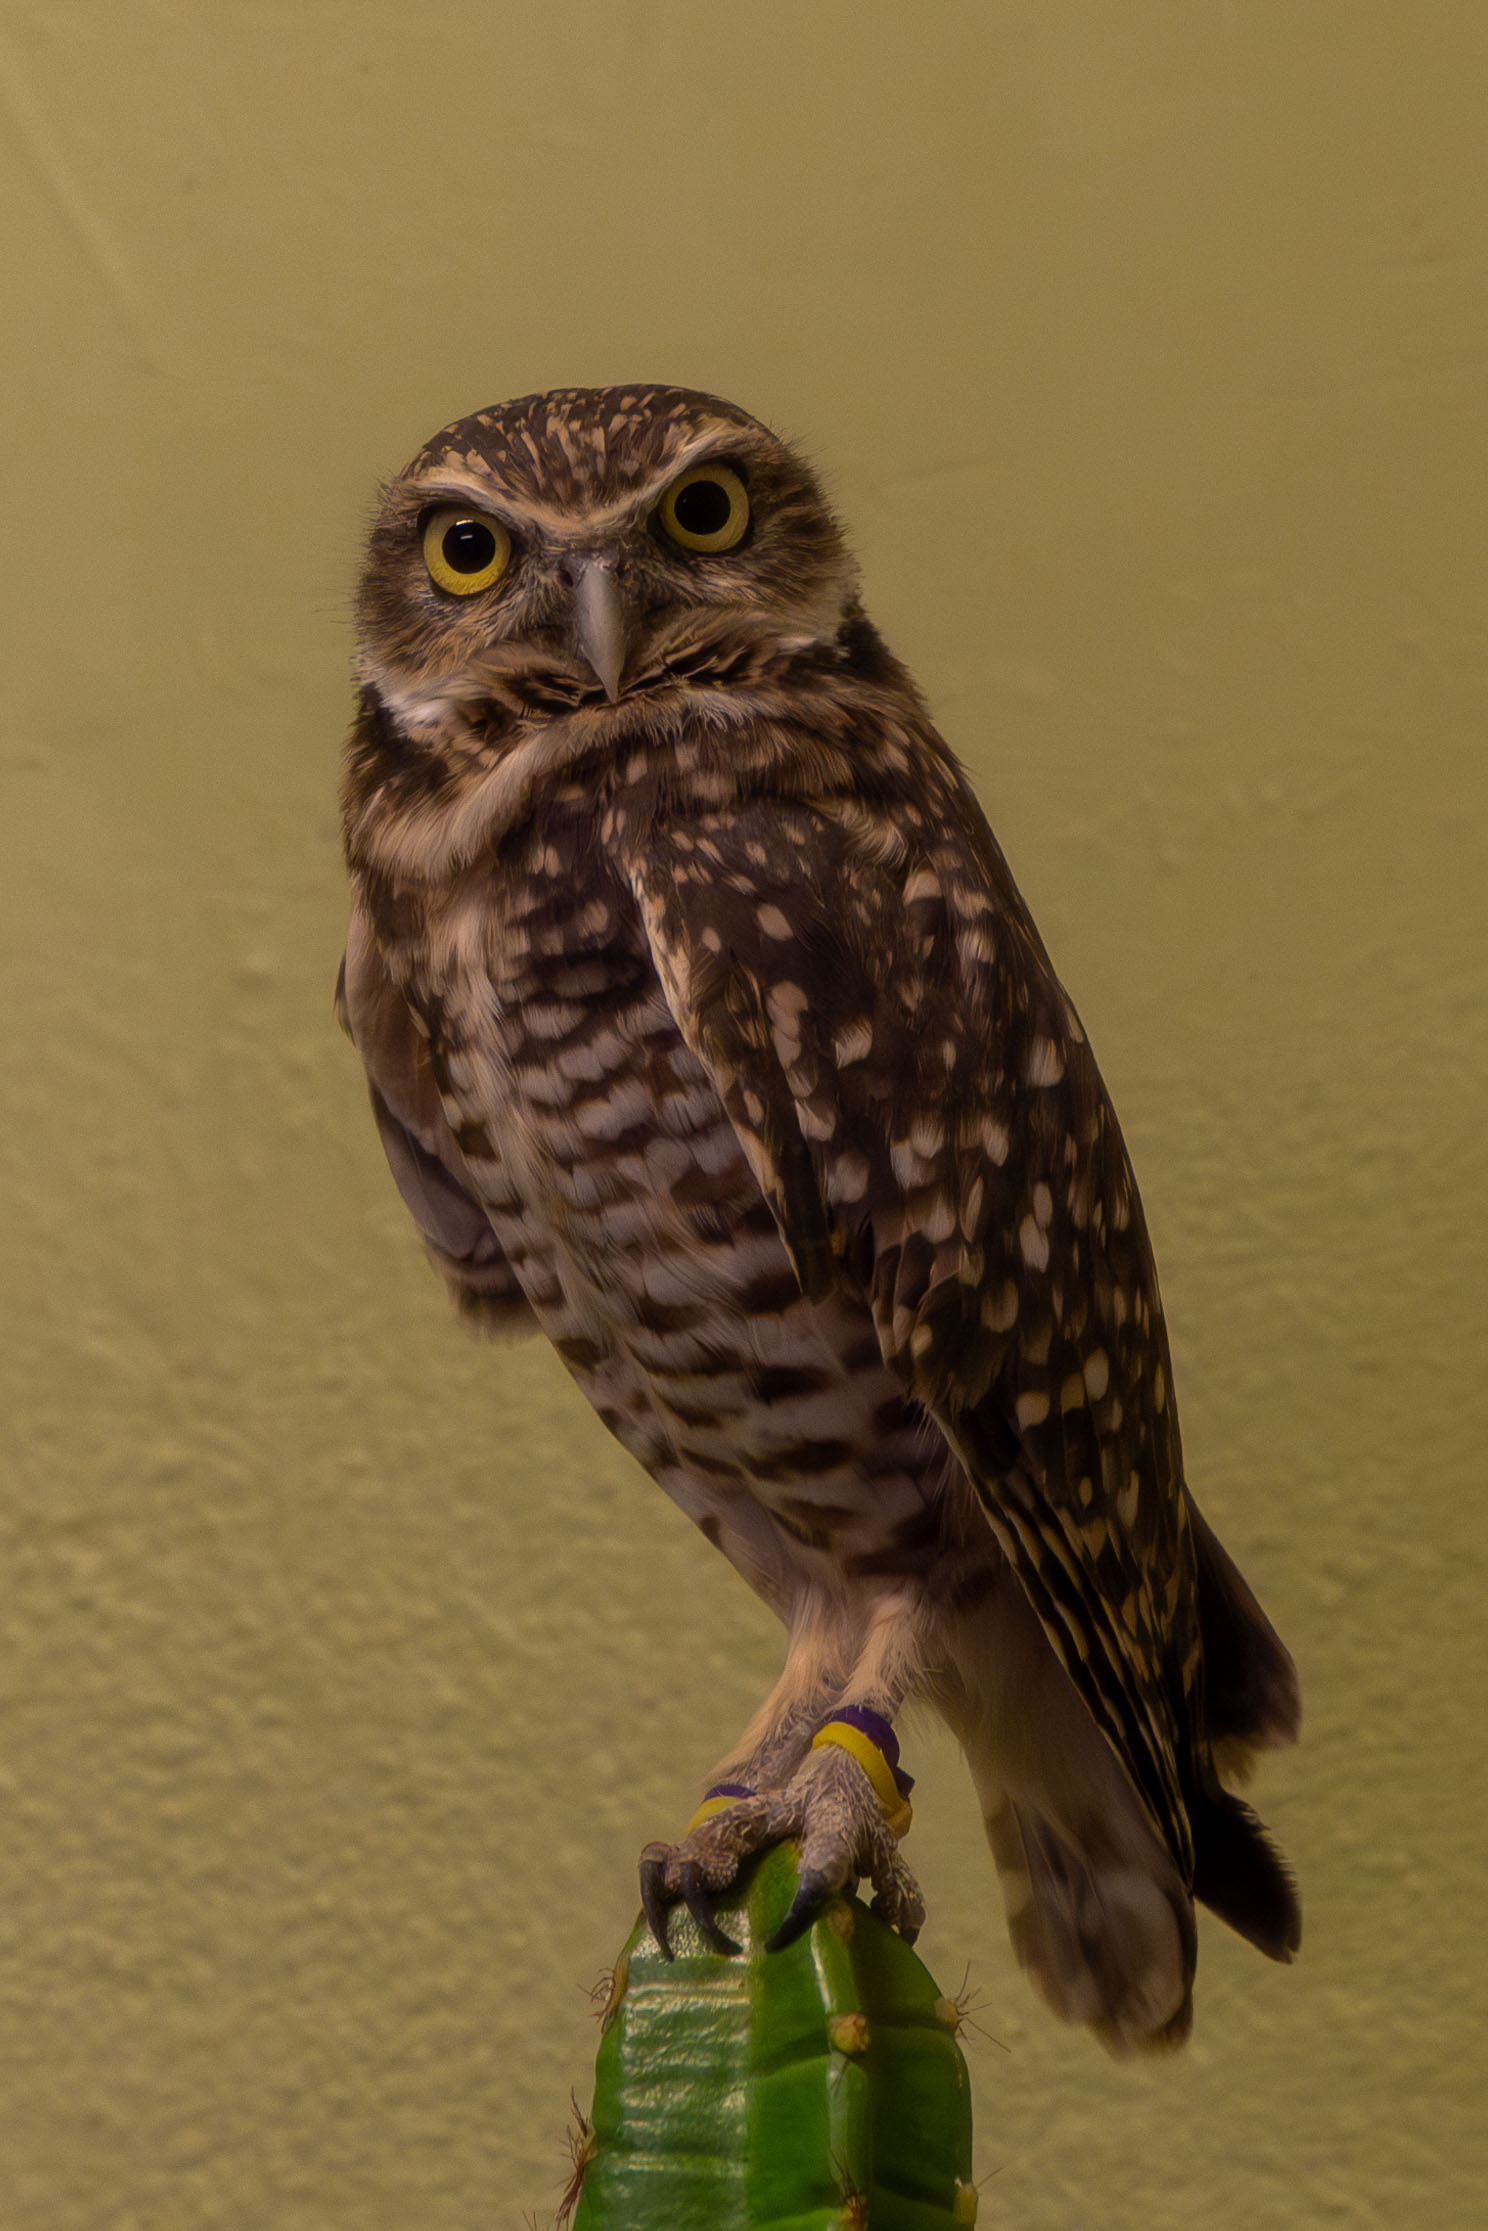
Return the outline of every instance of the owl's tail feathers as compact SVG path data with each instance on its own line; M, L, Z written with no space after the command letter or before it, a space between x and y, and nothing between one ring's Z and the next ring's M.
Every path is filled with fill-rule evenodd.
M1189 1800L1188 1808L1195 1849L1194 1896L1272 1960L1289 1962L1301 1946L1300 1904L1291 1874L1256 1814L1243 1800L1217 1787Z
M1216 1771L1243 1780L1257 1750L1278 1747L1295 1740L1300 1728L1301 1702L1296 1667L1240 1571L1188 1495L1188 1508L1197 1562L1198 1609L1204 1668L1204 1734ZM1288 1962L1299 1948L1301 1927L1298 1897L1290 1873L1254 1811L1206 1772L1206 1786L1187 1797L1195 1854L1194 1895L1270 1958Z
M1020 1964L1054 2013L1068 2022L1088 2025L1115 2056L1170 2049L1185 2041L1191 2025L1195 1945L1194 1912L1175 1871L1142 1863L1146 1855L1076 1842L1028 1804L1005 1799L985 1813L986 1830L1003 1889L1011 1942Z
M1113 2055L1160 2051L1182 2045L1191 2028L1196 1939L1193 1906L1176 1871L1131 1822L1129 1843L1114 1820L1078 1839L1030 1805L998 1795L986 1806L985 1827L1004 1893L1011 1942L1020 1964L1053 2011L1067 2022L1088 2025ZM1194 1895L1268 1957L1289 1962L1300 1945L1300 1911L1292 1878L1256 1816L1242 1800L1218 1789L1190 1805L1196 1852Z
M1118 2055L1179 2045L1189 2030L1197 1935L1188 1885L1127 1776L1056 1655L1010 1569L1001 1567L983 1596L959 1612L945 1606L934 1644L932 1695L964 1750L1001 1882L1014 1952L1039 1993L1061 2019L1091 2027L1107 2048Z
M1296 1739L1300 1726L1301 1700L1295 1665L1232 1558L1202 1516L1189 1493L1188 1506L1197 1564L1198 1608L1204 1663L1205 1731L1217 1765L1227 1774L1243 1780L1256 1750L1279 1747Z

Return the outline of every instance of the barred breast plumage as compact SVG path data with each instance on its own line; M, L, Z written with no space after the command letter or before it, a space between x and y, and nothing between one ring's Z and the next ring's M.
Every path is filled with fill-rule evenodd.
M867 1306L844 1293L809 1301L711 1078L684 1041L662 993L633 897L595 847L590 819L578 811L527 835L482 887L488 945L473 959L458 914L431 902L405 959L390 935L383 944L406 974L382 977L381 995L425 1044L429 1078L471 1188L531 1311L606 1424L777 1608L789 1609L803 1555L851 1574L925 1572L950 1546L995 1555L984 1526L955 1528L944 1508L953 1467L943 1439L884 1362ZM376 1000L380 988L359 978L358 1001Z
M892 1832L905 1824L885 1753L862 1747L916 1693L938 1705L967 1749L1020 1956L1052 2005L1120 2050L1181 2038L1189 2021L1196 1895L1277 1958L1296 1946L1295 1896L1255 1817L1220 1782L1219 1764L1296 1730L1291 1662L1186 1490L1157 1281L1128 1158L1086 1040L969 789L862 610L841 537L805 466L745 413L685 390L558 390L446 428L387 491L361 592L362 695L344 792L355 906L341 993L393 1170L435 1256L468 1310L545 1330L604 1421L783 1617L791 1635L782 1681L718 1773L729 1790L682 1840L647 1847L642 1888L658 1935L678 1898L715 1934L708 1899L751 1849L789 1833L802 1841L802 1895L786 1929L859 1872L906 1932L923 1909Z

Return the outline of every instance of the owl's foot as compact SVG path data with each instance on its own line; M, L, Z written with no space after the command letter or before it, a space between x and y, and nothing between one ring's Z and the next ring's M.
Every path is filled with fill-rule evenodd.
M712 1903L733 1882L745 1860L789 1838L800 1845L798 1889L787 1914L767 1941L766 1950L780 1949L802 1934L834 1896L866 1876L874 1886L873 1910L912 1943L924 1921L924 1900L899 1850L898 1838L868 1772L848 1750L825 1744L812 1750L783 1789L742 1797L697 1822L680 1844L652 1843L641 1853L640 1882L643 1911L661 1950L669 1956L668 1925L672 1908L684 1903L708 1943L719 1953L734 1954L743 1949L718 1926ZM909 1808L902 1806L893 1816L903 1833Z
M899 1839L909 1826L909 1806L901 1796L897 1804L880 1792L856 1755L834 1743L819 1744L807 1756L781 1798L793 1815L789 1832L800 1840L799 1886L789 1911L766 1943L769 1950L781 1949L803 1933L835 1895L867 1876L874 1889L873 1910L910 1943L922 1927L926 1911L918 1885L900 1853Z

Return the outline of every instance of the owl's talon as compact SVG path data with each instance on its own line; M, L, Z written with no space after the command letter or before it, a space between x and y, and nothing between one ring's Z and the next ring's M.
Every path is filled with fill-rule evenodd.
M913 1946L920 1935L923 1920L914 1920L907 1917L902 1906L880 1893L873 1898L870 1909L874 1915L893 1928L907 1945Z
M647 1923L664 1958L671 1960L674 1954L668 1940L669 1917L672 1899L668 1889L669 1846L657 1844L646 1847L639 1864L639 1878L642 1909Z
M766 1940L765 1949L769 1951L783 1950L798 1939L819 1916L824 1907L836 1893L836 1886L822 1873L802 1871L796 1893L784 1918Z
M723 1930L715 1918L709 1902L710 1890L696 1861L688 1860L683 1863L679 1872L679 1888L682 1899L708 1944L717 1952L726 1956L737 1956L743 1948Z
M916 1941L925 1920L925 1908L922 1894L895 1841L887 1838L879 1847L869 1868L874 1890L871 1910L887 1923L910 1945Z
M841 1747L817 1744L794 1777L788 1799L800 1823L801 1860L798 1893L770 1943L778 1949L808 1928L831 1898L869 1877L874 1891L874 1910L899 1933L910 1939L924 1921L924 1904L882 1800L860 1760Z

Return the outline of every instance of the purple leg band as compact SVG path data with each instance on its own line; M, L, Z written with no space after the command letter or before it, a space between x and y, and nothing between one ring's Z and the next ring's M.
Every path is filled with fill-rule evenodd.
M907 1798L914 1785L914 1779L899 1767L899 1743L892 1726L881 1716L866 1707L848 1705L839 1707L829 1714L825 1724L836 1722L854 1727L882 1752L901 1794Z

